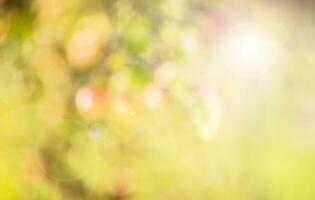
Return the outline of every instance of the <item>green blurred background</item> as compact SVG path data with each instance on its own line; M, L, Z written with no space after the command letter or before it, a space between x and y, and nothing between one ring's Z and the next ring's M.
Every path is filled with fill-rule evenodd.
M151 200L315 200L315 2L310 0L98 0L0 0L0 200L101 200L112 199Z

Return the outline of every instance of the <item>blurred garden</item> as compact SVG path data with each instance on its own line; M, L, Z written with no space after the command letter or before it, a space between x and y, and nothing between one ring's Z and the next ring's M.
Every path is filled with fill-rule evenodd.
M315 200L315 1L311 0L98 0L0 0L0 200L245 200Z

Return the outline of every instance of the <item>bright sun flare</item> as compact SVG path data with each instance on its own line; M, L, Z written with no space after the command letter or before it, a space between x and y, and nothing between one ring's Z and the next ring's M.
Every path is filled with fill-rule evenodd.
M232 32L227 40L227 45L226 43L228 60L232 62L232 67L239 72L240 71L244 73L261 71L266 69L270 67L270 65L274 63L278 49L276 48L278 47L277 43L273 38L261 31L254 29L241 27L236 29Z

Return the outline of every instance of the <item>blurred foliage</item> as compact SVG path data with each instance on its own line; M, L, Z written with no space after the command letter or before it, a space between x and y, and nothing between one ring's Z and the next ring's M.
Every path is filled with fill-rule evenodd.
M315 96L314 91L315 39L314 2L310 0L298 1L256 1L156 0L0 0L0 200L44 200L163 199L200 200L205 199L228 200L232 199L279 200L314 199L315 169ZM246 31L248 27L256 32L240 42L246 43L253 35L255 47L247 49L240 48L233 42L239 32ZM269 41L255 39L263 34L271 36ZM236 52L231 53L229 47L232 43ZM271 52L275 62L268 62Z

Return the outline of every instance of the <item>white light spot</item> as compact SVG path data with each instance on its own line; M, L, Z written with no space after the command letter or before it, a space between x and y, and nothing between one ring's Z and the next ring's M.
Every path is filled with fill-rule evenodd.
M93 106L93 93L91 89L87 87L82 87L84 88L80 88L76 95L76 96L75 100L77 108L82 111L86 111L91 109Z
M162 84L167 84L176 78L177 73L175 67L173 63L169 62L165 62L154 71L154 77L156 81Z
M144 100L147 106L150 107L154 107L159 106L163 98L164 94L162 89L156 86L149 86L145 92L144 96Z
M88 134L89 138L95 141L100 141L102 138L103 137L101 129L97 127L95 127L91 128L88 132Z
M257 30L251 27L243 27L241 26L232 31L227 40L226 48L226 59L229 60L232 71L238 74L244 74L249 75L262 74L266 75L266 72L269 72L271 66L275 61L278 56L279 44L268 34L261 30Z

